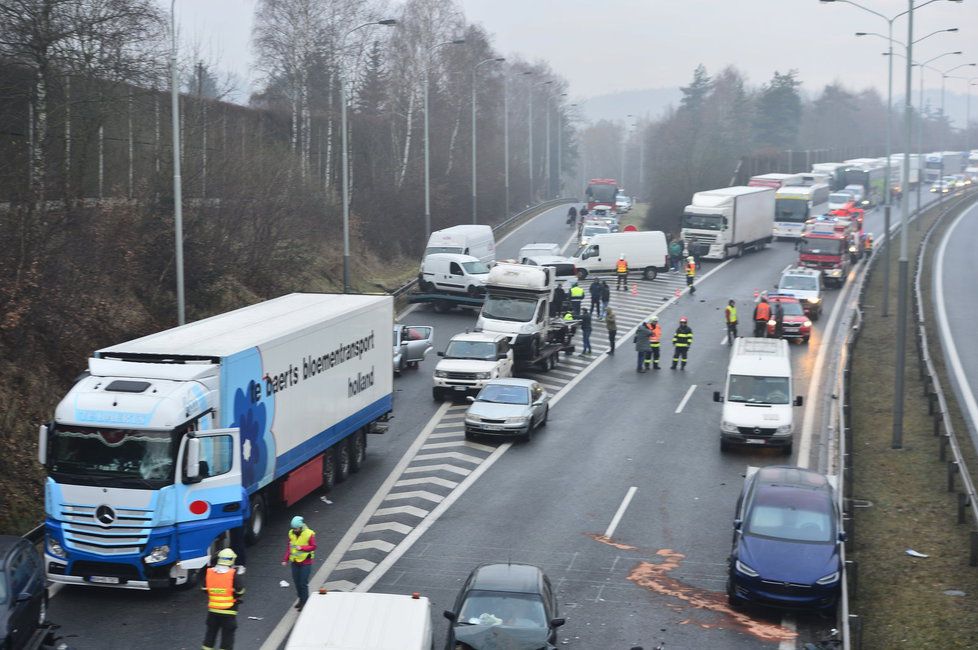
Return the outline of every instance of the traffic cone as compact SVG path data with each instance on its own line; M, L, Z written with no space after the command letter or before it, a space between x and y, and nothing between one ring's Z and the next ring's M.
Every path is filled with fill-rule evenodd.
M674 294L676 298L679 298L681 294L681 290L678 288L676 288Z
M636 296L638 295L638 292L637 283L633 283L631 286L631 295Z
M753 297L755 301L759 298L759 292L756 288L753 293Z

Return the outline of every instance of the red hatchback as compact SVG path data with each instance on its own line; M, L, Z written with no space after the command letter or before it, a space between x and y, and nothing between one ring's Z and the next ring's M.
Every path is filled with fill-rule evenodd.
M774 338L799 339L807 344L811 335L812 323L799 300L793 296L782 294L768 294L767 299L771 307L772 318L768 321L767 336ZM780 330L775 316L778 312L778 305L782 314Z

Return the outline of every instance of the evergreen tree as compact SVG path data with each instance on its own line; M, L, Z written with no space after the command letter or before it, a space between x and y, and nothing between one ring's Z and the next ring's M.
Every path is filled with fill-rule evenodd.
M686 109L693 112L697 112L702 109L706 98L710 91L712 86L712 81L705 68L701 63L695 69L692 82L687 86L680 89L683 95L680 104L682 109Z
M375 40L368 55L361 87L358 98L357 105L358 111L367 116L375 117L381 115L385 98L386 76L383 66L381 42Z
M757 146L790 149L796 145L802 110L802 101L798 89L801 83L796 77L797 71L791 70L783 74L776 71L771 81L762 88L757 99L756 116L754 124L754 141Z

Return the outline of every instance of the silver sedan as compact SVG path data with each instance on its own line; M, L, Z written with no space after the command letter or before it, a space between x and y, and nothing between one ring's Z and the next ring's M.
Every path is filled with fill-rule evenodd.
M466 438L478 436L514 436L528 441L534 428L545 426L548 416L550 395L541 384L533 380L516 378L491 380L482 389L477 396L468 398L472 403L466 412L465 421L465 432Z

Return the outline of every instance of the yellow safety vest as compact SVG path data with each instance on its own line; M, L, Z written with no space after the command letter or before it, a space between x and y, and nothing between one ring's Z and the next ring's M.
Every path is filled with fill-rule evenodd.
M571 298L583 298L585 294L584 289L579 286L571 287L570 294Z
M212 567L207 569L205 580L205 584L208 595L208 609L217 613L236 614L235 607L234 584L235 570L231 569L225 572L218 572Z
M726 321L729 323L737 323L737 308L729 305L726 308L728 320Z
M309 559L314 558L314 552L299 551L298 547L307 546L310 540L316 533L306 526L297 536L292 529L289 529L290 549L289 562L302 563Z

